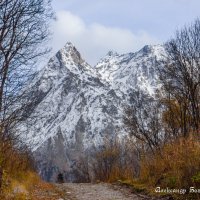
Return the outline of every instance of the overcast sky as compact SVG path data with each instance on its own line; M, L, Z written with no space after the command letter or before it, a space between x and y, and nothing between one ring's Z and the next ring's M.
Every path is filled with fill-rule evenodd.
M92 65L96 64L109 50L112 50L121 53L133 52L138 50L147 44L161 44L170 38L174 33L176 29L181 27L186 24L191 23L196 18L200 16L200 0L53 0L53 6L57 19L52 26L53 36L52 43L53 51L54 53L65 45L65 43L69 41L73 43L81 53L83 58Z

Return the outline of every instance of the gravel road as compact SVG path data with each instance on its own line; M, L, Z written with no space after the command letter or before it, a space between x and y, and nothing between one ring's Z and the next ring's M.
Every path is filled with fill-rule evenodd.
M146 196L133 194L128 189L118 186L114 186L109 184L103 183L96 184L84 183L77 183L79 184L73 183L67 183L59 185L58 184L59 189L65 191L66 197L65 199L59 199L62 200L151 200L153 199Z

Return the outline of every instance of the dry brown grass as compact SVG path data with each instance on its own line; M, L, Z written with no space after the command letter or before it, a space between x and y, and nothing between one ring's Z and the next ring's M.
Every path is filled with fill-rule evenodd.
M154 155L147 155L142 159L141 164L141 169L140 178L143 182L147 183L152 186L160 185L159 186L174 188L181 187L188 188L192 186L200 186L200 142L194 137L190 137L188 138L181 138L171 143L166 144L161 151Z
M34 172L29 171L20 175L17 179L13 179L9 178L8 183L6 187L5 186L2 195L1 193L0 199L9 200L58 200L58 199L63 197L64 195L63 191L58 190L55 186L49 183L47 183L41 180L39 176Z
M118 144L111 147L107 145L104 150L101 151L96 154L97 164L96 171L97 169L97 180L108 182L113 182L121 180L120 182L123 184L128 185L136 192L146 192L153 195L160 195L155 193L155 189L158 185L162 188L178 189L183 188L189 190L190 187L200 188L200 142L198 137L191 136L187 138L180 138L170 142L166 144L162 147L155 153L145 152L141 154L140 163L140 172L139 176L135 176L135 169L134 162L122 162L122 160L125 161L130 157L123 157L122 155L120 146ZM175 193L174 197L178 199L197 199L199 198L197 194L186 194L181 196Z

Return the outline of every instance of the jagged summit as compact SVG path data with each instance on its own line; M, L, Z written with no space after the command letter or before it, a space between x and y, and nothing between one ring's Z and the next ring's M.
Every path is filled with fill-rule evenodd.
M142 49L135 53L137 53L137 54L142 56L149 55L151 55L149 54L162 58L160 57L164 57L166 54L165 50L164 49L164 45L145 45Z
M70 54L71 53L79 54L79 56L81 56L79 52L76 48L71 42L67 42L64 46L60 51L63 51Z
M68 42L63 46L67 48L69 47L70 48L73 47L71 48L76 47L71 43L73 42Z
M80 53L76 48L71 42L67 42L66 45L57 53L60 54L62 56L65 61L72 61L76 64L80 64L79 65L83 64L84 60L82 58Z
M153 46L151 45L145 45L141 50L140 49L138 53L141 53L145 55L145 54L149 54L153 52Z
M117 52L110 50L107 54L106 56L112 57L113 56L118 56L119 54Z
M77 76L84 79L84 78L86 74L89 76L94 76L97 74L96 73L93 67L90 66L82 57L80 53L74 45L70 42L67 42L65 46L56 53L56 55L51 58L45 68L45 76L50 73L51 75L56 74L59 76L61 75L59 74L69 74L69 72L71 72L75 74L77 74ZM53 73L51 72L54 71Z

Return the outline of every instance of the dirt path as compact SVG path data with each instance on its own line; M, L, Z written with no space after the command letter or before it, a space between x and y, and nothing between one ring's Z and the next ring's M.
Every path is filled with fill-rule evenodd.
M140 196L132 193L130 191L123 188L117 186L113 186L109 184L102 183L96 184L78 183L80 184L70 183L66 183L61 185L57 185L57 187L58 187L65 192L66 196L63 200L143 200L152 199L141 195Z

